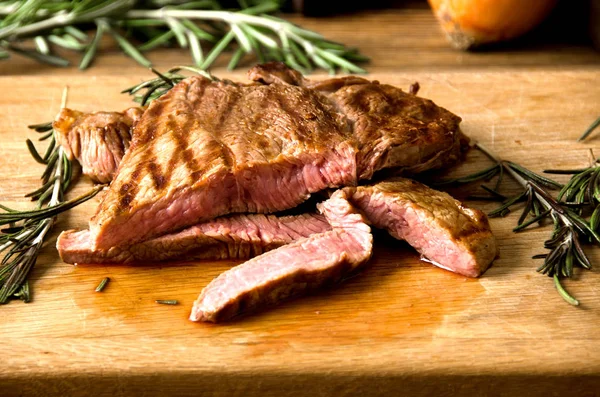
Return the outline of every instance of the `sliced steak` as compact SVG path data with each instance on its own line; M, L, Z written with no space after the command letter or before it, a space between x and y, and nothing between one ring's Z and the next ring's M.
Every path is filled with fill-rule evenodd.
M321 286L339 281L369 260L372 249L372 236L363 216L356 212L346 199L344 192L338 191L328 200L320 205L320 209L334 229L304 238L261 255L225 272L211 282L202 292L194 304L190 317L191 321L202 321L217 322L226 320L241 312L253 309L260 306L276 303L281 300Z
M173 260L193 260L248 259L301 238L331 230L331 227L323 215L317 214L308 214L279 217L272 215L253 214L247 215L240 214L227 217L220 217L208 222L196 225L179 232L166 235L130 246L113 247L107 250L96 250L92 248L90 232L69 230L61 233L57 241L57 249L63 261L67 263L84 264L146 263Z
M370 186L351 187L344 189L351 203L363 212L373 226L387 230L393 237L406 241L431 263L448 270L470 277L477 277L485 271L497 255L497 246L486 216L483 212L465 206L446 193L437 191L413 180L402 178L395 178Z
M398 167L411 171L422 171L456 159L459 154L461 135L458 129L459 118L429 101L403 92L397 88L355 77L330 80L321 84L304 81L303 85L293 85L295 72L280 65L269 64L251 72L252 77L266 83L238 84L227 81L214 81L198 76L185 79L162 97L153 102L137 124L131 148L124 157L118 173L90 223L93 247L103 249L139 242L229 213L240 212L272 212L294 207L308 198L310 194L329 187L355 186L359 179L369 178L380 168ZM275 68L276 77L269 77L268 72Z
M69 109L63 108L53 123L53 127L57 132L58 142L64 149L70 161L75 159L82 165L82 172L98 183L106 183L112 180L123 157L130 145L131 137L131 130L134 123L141 118L143 110L139 108L130 108L123 112L105 112L85 113Z

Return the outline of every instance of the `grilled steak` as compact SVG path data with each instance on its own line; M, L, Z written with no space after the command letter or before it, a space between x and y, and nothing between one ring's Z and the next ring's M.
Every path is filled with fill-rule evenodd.
M246 85L223 81L213 81L200 76L185 79L162 97L154 101L136 124L133 140L107 193L90 223L90 238L93 249L107 249L120 245L129 245L184 228L228 213L241 212L271 212L294 207L308 198L310 194L329 187L356 185L359 179L369 179L375 171L393 167L414 173L448 164L459 156L463 137L458 128L460 118L424 99L408 94L397 88L355 77L314 82L288 77L300 74L279 64L267 64L251 70L250 75L257 82Z
M131 108L122 113L116 112L106 112L86 113L64 108L57 116L52 126L57 132L58 141L63 147L70 160L77 159L81 165L83 173L87 175L96 182L106 183L112 180L123 157L130 145L132 125L140 118L143 112L141 108Z
M446 193L437 191L413 180L402 178L395 178L370 186L350 187L344 189L351 203L363 212L373 226L388 230L393 237L406 241L432 263L445 269L471 277L477 277L485 271L497 255L497 246L485 214L478 210L468 208Z
M357 213L347 200L343 191L337 191L330 199L320 205L320 209L325 215L333 230L312 235L263 254L225 272L211 282L202 292L194 304L190 317L191 321L204 321L217 322L226 320L243 311L250 310L263 305L273 304L281 300L327 284L337 282L366 262L371 257L372 243L372 236L363 216Z
M77 231L71 230L61 233L57 241L57 247L62 260L67 263L97 264L102 263L144 263L171 260L181 260L208 259L212 260L227 259L248 259L301 238L331 230L331 226L321 214L308 214L280 217L272 215L252 214L240 214L227 217L221 217L201 224L195 225L180 232L169 234L130 246L114 247L104 251L93 250L89 230Z

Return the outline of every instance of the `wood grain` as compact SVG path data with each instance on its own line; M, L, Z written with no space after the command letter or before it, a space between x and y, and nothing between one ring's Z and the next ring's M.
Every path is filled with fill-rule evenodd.
M204 285L235 262L165 264L161 266L71 266L60 262L53 243L60 230L85 227L98 198L60 217L32 275L33 303L14 302L1 307L0 396L41 396L294 395L335 396L456 395L596 395L600 389L599 278L597 271L581 272L565 285L583 304L578 308L569 307L556 293L550 279L537 274L531 256L540 252L549 232L547 228L512 234L515 217L491 220L502 252L492 268L479 280L466 279L422 263L409 246L377 233L375 255L366 271L334 289L284 303L275 308L222 325L193 324L186 319L192 303ZM595 119L600 108L600 55L588 47L562 44L512 48L482 53L461 53L449 48L431 13L423 8L365 12L327 19L293 18L294 22L324 33L326 37L356 46L372 58L369 78L405 87L417 79L421 84L421 94L462 116L464 131L501 155L539 171L547 167L578 167L587 163L589 148L597 148L600 137L577 145L573 140ZM148 72L112 48L88 71L48 68L22 58L0 63L0 161L3 170L0 191L0 203L27 208L22 195L36 187L42 170L28 155L23 139L36 137L24 126L52 119L58 110L63 85L70 85L69 106L81 110L121 110L132 103L118 91L149 76ZM172 49L149 55L159 70L190 62L188 55ZM488 164L482 156L472 152L466 163L452 172L464 174ZM227 73L219 63L213 73L242 80L245 72ZM76 196L92 185L82 177L71 194ZM113 279L102 294L93 290L106 275ZM155 299L179 299L179 306L156 305ZM600 264L600 252L590 250L592 260ZM489 211L493 205L478 202L472 204Z
M546 228L513 234L514 217L491 220L502 252L492 268L479 280L468 279L424 264L408 246L378 233L374 257L367 270L337 287L222 325L193 324L186 319L192 303L204 285L235 262L165 264L158 266L71 266L60 262L53 244L59 230L85 227L98 198L61 216L32 276L33 303L14 302L2 307L0 356L5 360L0 372L2 396L25 395L109 395L196 395L291 395L301 387L307 394L365 395L416 394L457 395L517 393L525 387L530 395L565 394L593 395L600 385L600 339L598 335L600 280L597 272L578 272L576 280L564 284L583 304L578 309L565 304L555 291L551 280L535 273L536 263L529 258L542 250L542 243L550 231ZM598 71L532 72L373 74L368 77L403 87L418 79L424 96L462 116L464 132L503 156L538 171L546 167L577 167L588 163L588 149L597 146L598 137L580 145L573 142L599 111ZM22 140L33 136L24 125L51 119L58 109L64 77L0 77L2 118L0 124L0 164L4 170L0 193L0 202L26 207L21 195L35 187L41 169L29 157ZM69 78L69 106L81 110L119 110L131 104L119 90L147 76L91 77L76 75ZM483 157L474 152L455 173L465 173L487 164ZM113 279L103 293L94 293L94 288L105 275ZM82 177L72 194L84 192L91 184ZM155 299L179 299L179 306L156 305ZM243 72L220 75L243 80ZM475 203L479 207L489 211L491 204ZM597 250L590 251L594 261L600 260Z

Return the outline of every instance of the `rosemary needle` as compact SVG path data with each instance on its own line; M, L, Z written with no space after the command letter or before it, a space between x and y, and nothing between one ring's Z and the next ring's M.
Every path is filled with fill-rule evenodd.
M579 301L568 294L564 289L561 284L557 274L555 274L553 278L556 287L558 292L565 301L574 306L578 306L579 305Z
M95 291L98 292L102 292L105 288L109 282L110 280L110 278L109 277L105 277L96 288Z
M587 138L596 128L600 126L600 117L598 117L585 131L577 140L579 142Z
M157 304L170 305L176 305L178 304L178 300L157 300L155 301Z

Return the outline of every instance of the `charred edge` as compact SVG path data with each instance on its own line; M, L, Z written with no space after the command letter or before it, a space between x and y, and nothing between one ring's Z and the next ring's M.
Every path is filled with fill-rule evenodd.
M126 150L125 141L127 139L131 140L131 130L132 126L127 124L126 122L120 122L117 127L116 131L120 132L118 139L117 138L116 143L118 146L118 150L120 150L121 151L119 152L124 154Z
M148 171L150 172L154 185L155 189L162 190L165 185L167 181L165 177L162 173L159 166L156 162L157 158L155 158L148 161Z
M139 165L132 174L131 178L131 182L123 184L119 190L119 207L117 208L118 212L126 210L129 206L137 193L141 171Z
M140 180L143 177L145 168L149 170L153 179L154 183L157 188L164 186L166 183L153 159L154 155L151 150L146 150L132 173L130 182L123 184L119 190L119 203L118 212L122 212L126 210L134 199L138 191ZM137 145L144 145L151 141L156 135L159 123L154 122L146 123L144 134L136 135ZM144 115L144 119L148 120L152 120L160 116L165 110L165 102L157 100L153 104Z

